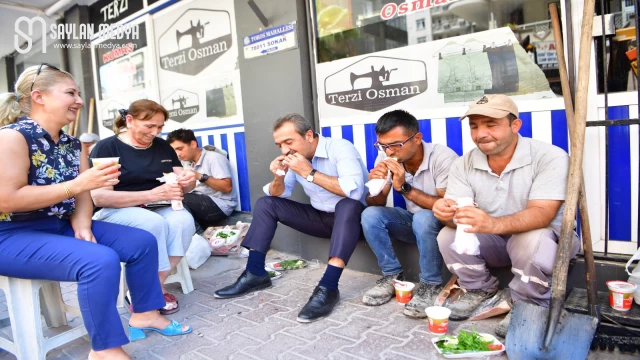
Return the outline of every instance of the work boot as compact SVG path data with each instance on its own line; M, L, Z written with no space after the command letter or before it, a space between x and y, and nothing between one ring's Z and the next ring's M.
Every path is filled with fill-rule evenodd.
M506 336L508 329L511 317L511 311L509 311L503 320L501 320L495 329L495 334L500 337L502 338L506 338Z
M365 293L362 299L363 303L370 306L378 306L384 304L388 302L395 296L395 292L394 283L395 280L404 281L404 276L402 271L398 274L390 275L384 275L381 279L377 280L377 284L372 288Z
M465 290L465 294L457 301L447 306L451 310L450 319L455 321L459 321L468 319L481 303L495 295L497 291L489 292L481 290Z
M420 281L410 302L406 304L403 313L407 316L415 318L425 318L427 317L425 309L428 307L433 306L436 299L442 289L442 285L430 285Z

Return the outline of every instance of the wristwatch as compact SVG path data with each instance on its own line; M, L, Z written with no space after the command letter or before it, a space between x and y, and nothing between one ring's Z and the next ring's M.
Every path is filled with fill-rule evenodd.
M205 174L201 174L201 177L199 181L202 183L206 182L209 178L209 175Z
M404 182L406 183L403 183L399 192L399 193L404 195L405 194L409 193L412 189L412 186L408 183Z
M306 179L308 182L313 182L314 178L314 175L316 171L317 170L313 169L312 170L308 176L307 175Z

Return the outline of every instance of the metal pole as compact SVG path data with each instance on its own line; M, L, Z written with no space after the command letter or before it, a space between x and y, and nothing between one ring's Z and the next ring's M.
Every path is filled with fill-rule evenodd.
M567 62L570 88L572 89L571 95L572 103L575 104L576 76L575 59L574 48L575 50L572 19L571 12L571 0L564 0L564 11L563 13L566 24L565 28L566 30L566 38L565 47L568 49L567 54Z
M609 120L608 115L609 106L608 105L608 88L607 84L608 70L608 65L606 49L605 20L605 0L600 0L600 13L602 30L601 33L602 60L603 66L603 84L604 106L604 111L605 121ZM609 179L609 165L608 136L609 128L605 126L605 156L606 160L605 179L605 236L604 253L606 257L608 253L609 231L609 193L608 189Z
M640 0L635 0L634 6L635 8L635 17L636 39L636 62L638 62L638 57L640 49L638 49L638 45L640 42L640 35L639 18ZM639 218L637 222L637 234L636 236L637 248L640 248L640 175L638 185L639 189L638 202L638 216ZM640 72L636 72L636 90L638 102L638 118L640 118L640 91L638 91L638 87L640 83ZM640 145L638 150L640 153ZM640 125L639 127L639 133L640 131Z
M316 64L319 58L317 55L317 41L316 16L315 1L305 0L306 6L305 12L307 15L307 29L309 48L309 60L311 84L311 88L313 108L314 121L313 121L316 132L321 133L319 112L318 107L317 79L316 78Z

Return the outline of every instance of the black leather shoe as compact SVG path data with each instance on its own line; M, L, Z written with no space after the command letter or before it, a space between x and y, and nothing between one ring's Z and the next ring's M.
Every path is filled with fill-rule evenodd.
M334 307L339 302L340 296L339 291L330 290L323 286L317 286L309 300L299 313L297 319L298 322L312 322L330 314Z
M234 284L222 288L214 292L214 298L232 298L241 296L251 292L267 288L272 286L272 282L268 273L261 277L255 276L245 269L245 270Z

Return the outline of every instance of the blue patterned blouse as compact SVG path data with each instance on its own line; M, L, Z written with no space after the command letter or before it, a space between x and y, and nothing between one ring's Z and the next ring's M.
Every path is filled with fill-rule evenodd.
M24 137L29 148L30 166L28 177L28 184L35 186L56 184L71 180L77 177L79 173L81 146L79 140L60 131L60 139L56 144L49 134L38 124L28 117L23 117L15 123L2 127L19 131ZM13 221L39 219L54 216L65 220L75 212L75 198L72 197L49 207L28 212L5 214L0 212L0 221Z

